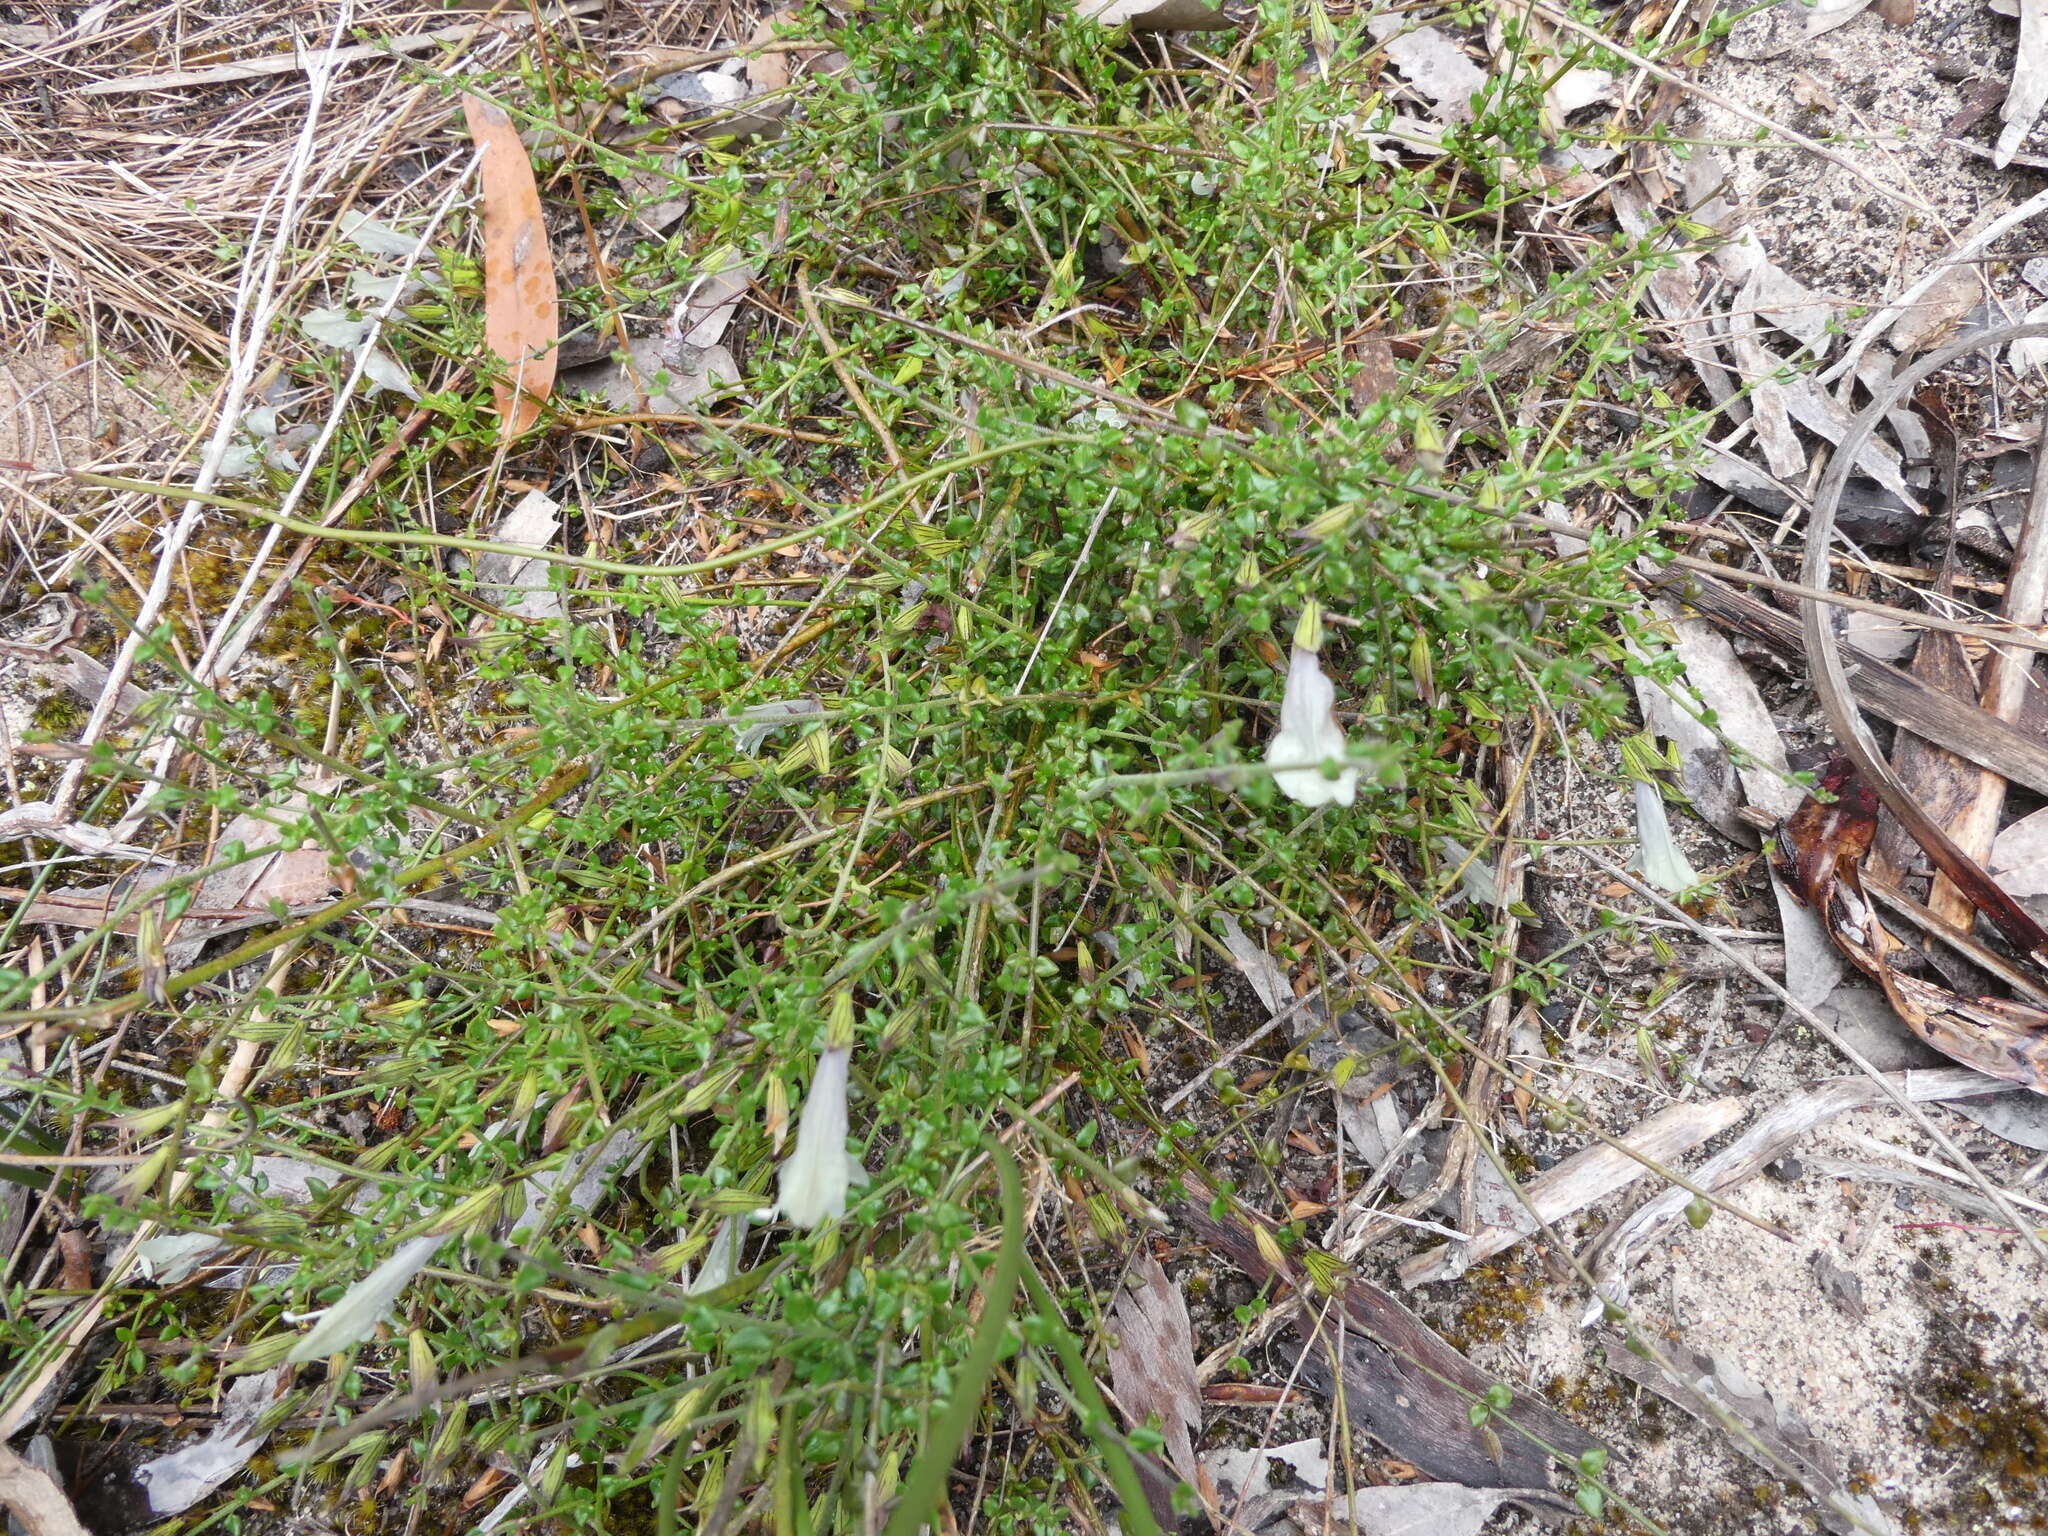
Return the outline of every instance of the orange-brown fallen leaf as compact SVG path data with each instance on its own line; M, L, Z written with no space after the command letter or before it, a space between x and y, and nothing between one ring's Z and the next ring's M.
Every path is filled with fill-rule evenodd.
M510 1481L510 1475L496 1466L484 1470L464 1493L460 1503L460 1508L469 1509L480 1504L493 1495L505 1484Z
M484 270L487 344L506 370L494 388L503 437L514 438L533 425L553 386L559 325L556 278L531 160L510 117L500 108L473 96L464 96L465 114L472 137L483 153L481 175L484 222Z

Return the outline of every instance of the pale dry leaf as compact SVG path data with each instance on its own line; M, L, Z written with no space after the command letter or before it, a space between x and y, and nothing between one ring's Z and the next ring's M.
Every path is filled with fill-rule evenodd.
M2048 371L2048 338L2032 337L2013 341L2008 348L2008 362L2016 372L2026 375L2036 370ZM2029 310L2025 318L2028 324L2048 323L2048 303Z
M2018 899L2048 895L2048 808L2031 813L2014 822L1996 836L1989 858L1989 870L2002 889Z
M363 375L375 388L398 394L417 403L420 397L409 371L393 357L379 348L372 346L363 355Z
M623 173L620 178L621 189L627 194L631 218L638 227L649 234L662 235L683 218L692 205L693 199L680 156L670 156L666 163L669 169L635 169ZM557 382L569 382L559 377Z
M1909 655L1917 647L1920 631L1891 617L1858 610L1849 612L1843 619L1841 631L1843 642L1863 654L1887 662L1897 662Z
M1331 1504L1348 1518L1354 1536L1476 1536L1504 1502L1528 1500L1547 1510L1556 1507L1556 1496L1546 1489L1484 1489L1444 1481L1361 1488Z
M644 410L658 414L684 414L698 403L740 383L740 372L731 351L722 345L699 349L674 336L660 335L633 339L627 350L631 370L616 360L577 369L563 381L571 387L600 394L612 410L624 414Z
M135 1247L134 1256L139 1276L143 1281L161 1286L175 1286L190 1277L207 1257L225 1247L221 1239L207 1233L169 1233L146 1239Z
M1368 1102L1360 1102L1340 1093L1336 1105L1339 1127L1347 1142L1367 1167L1378 1170L1385 1164L1399 1146L1404 1128L1399 1108L1392 1094L1382 1093Z
M1841 307L1840 302L1813 289L1772 261L1752 230L1745 229L1715 254L1716 265L1743 284L1731 308L1744 317L1750 316L1789 335L1819 356L1825 351Z
M1079 16L1110 26L1130 25L1134 31L1184 31L1229 29L1234 25L1221 11L1199 0L1074 0L1074 9Z
M286 1356L286 1364L302 1364L325 1359L371 1337L396 1304L400 1296L448 1239L446 1234L430 1234L408 1240L370 1274L350 1287Z
M219 1420L209 1436L176 1452L153 1459L136 1468L135 1477L147 1489L150 1510L158 1516L180 1514L202 1500L243 1469L268 1437L268 1431L259 1427L258 1420L275 1399L286 1368L281 1367L237 1379L226 1391Z
M1840 443L1854 421L1850 412L1806 376L1783 381L1776 386L1787 413L1796 422L1831 443ZM1906 481L1900 456L1890 446L1873 436L1864 443L1858 454L1857 469L1898 500L1909 513L1917 514L1921 509L1920 494Z
M1986 292L1980 268L1972 262L1948 268L1893 326L1889 337L1900 353L1909 357L1947 342L1962 320L1983 301Z
M1546 105L1560 120L1586 107L1613 100L1616 81L1611 71L1580 67L1566 70L1546 92Z
M767 739L794 718L823 712L823 702L813 697L798 697L784 700L770 700L746 706L739 711L739 717L749 722L744 725L735 724L735 748L744 755L755 756Z
M1472 120L1471 100L1486 83L1487 75L1452 37L1432 26L1410 27L1400 14L1383 13L1368 19L1368 27L1383 48L1388 59L1414 89L1429 100L1436 115L1447 124Z
M1436 839L1436 848L1445 866L1458 872L1462 894L1480 908L1491 909L1500 905L1501 895L1499 872L1493 860L1478 856L1451 837L1443 836Z
M791 82L792 55L784 52L759 52L750 54L746 61L746 74L749 86L757 94L787 89ZM756 24L749 38L749 47L757 49L768 43L774 42L782 29L797 26L796 10L787 8L770 14Z
M241 813L222 830L220 844L238 843L247 854L275 848L274 852L218 870L202 883L196 905L206 910L266 909L276 901L291 909L321 901L340 886L327 849L314 845L287 850L276 847L281 837L280 821L292 821L307 808L306 796L297 794L268 814Z
M375 323L373 319L356 315L343 306L330 306L309 311L300 321L300 329L308 338L322 345L353 353L363 345Z
M346 285L350 299L360 304L373 306L396 305L406 302L424 291L426 286L416 279L398 274L383 274L360 270L348 274Z
M526 1229L539 1236L538 1224L552 1215L593 1213L608 1195L612 1184L636 1170L649 1154L649 1144L642 1136L617 1125L595 1143L555 1165L535 1172L524 1181L525 1204L518 1218L509 1224L508 1233Z
M662 356L671 360L659 362L643 374L643 381L649 383L648 409L657 413L681 414L740 383L741 373L731 351L722 344L700 349L683 344L664 343ZM634 344L636 360L641 356L641 344Z
M343 215L339 225L340 237L366 254L399 260L411 260L419 253L422 242L420 236L407 234L391 225L366 214L353 210Z
M1270 1014L1279 1014L1293 1005L1291 985L1286 974L1258 944L1245 934L1237 919L1226 912L1221 917L1222 939L1234 961Z
M2001 109L2002 129L1994 149L1993 162L2000 169L2008 165L2019 152L2048 103L2048 0L2020 0L2018 48L2010 86Z
M559 324L556 278L544 218L528 152L507 112L474 96L464 96L464 109L471 135L483 153L482 180L486 343L505 368L505 377L493 383L503 436L517 437L533 425L552 389Z
M1807 463L1806 453L1795 429L1787 403L1785 386L1778 377L1784 362L1762 345L1760 324L1752 316L1734 319L1727 341L1739 375L1748 387L1749 424L1771 473L1783 480L1799 479Z
M98 33L112 16L117 7L118 0L97 0L92 4L85 7L64 34L69 37L79 39L88 38Z
M477 556L474 574L490 602L529 619L559 618L563 611L560 594L551 587L550 562L495 552ZM495 542L545 550L552 545L561 525L559 504L540 490L528 490L492 531Z
M688 346L708 349L720 343L731 320L755 277L754 268L731 249L722 249L708 257L703 274L692 284L677 317L676 330Z
M1951 1105L1952 1109L1991 1133L2016 1145L2038 1152L2048 1152L2048 1098L2035 1094L2026 1094Z
M1108 1355L1113 1389L1135 1428L1157 1417L1166 1443L1168 1462L1189 1483L1197 1481L1193 1437L1199 1434L1202 1420L1201 1397L1188 1310L1180 1289L1150 1254L1143 1254L1132 1266L1129 1283L1111 1308L1116 1340Z
M1830 1027L1843 1044L1881 1072L1945 1066L1948 1062L1933 1047L1909 1030L1879 986L1860 978L1839 986L1815 1012Z
M1737 814L1737 784L1749 803L1779 819L1794 812L1804 799L1804 792L1788 780L1784 742L1755 683L1726 637L1703 619L1684 615L1674 602L1660 598L1651 603L1671 649L1685 666L1685 683L1698 710L1686 708L1652 680L1637 678L1635 689L1646 727L1677 747L1682 787L1698 812L1724 836L1753 847L1757 835ZM1697 718L1699 712L1711 713L1719 730L1709 728ZM1724 742L1738 748L1744 760L1738 767Z

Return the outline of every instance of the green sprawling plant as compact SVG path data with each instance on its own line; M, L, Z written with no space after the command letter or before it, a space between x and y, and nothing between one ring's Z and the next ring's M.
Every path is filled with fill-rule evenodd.
M147 993L126 939L94 934L104 998L130 994L126 1027L167 1034L173 1089L118 1077L34 1088L43 1131L135 1147L145 1160L113 1189L64 1188L101 1222L219 1233L292 1270L236 1293L122 1291L111 1305L123 1335L191 1345L98 1356L80 1399L204 1394L227 1372L273 1366L400 1235L449 1234L381 1338L302 1373L285 1409L337 1427L171 1529L246 1519L248 1499L332 1498L370 1527L407 1518L373 1488L400 1448L433 1475L400 1483L444 1518L487 1466L531 1475L533 1515L587 1530L860 1530L904 1493L889 1530L914 1530L976 1429L1019 1430L966 1453L988 1529L1044 1530L1133 1493L1132 1443L1093 1387L1099 1290L1025 1237L1013 1155L1024 1148L1083 1182L1100 1225L1145 1215L1210 1131L1160 1118L1117 1030L1160 1033L1169 986L1220 949L1212 918L1253 912L1336 986L1437 911L1439 838L1484 844L1492 828L1473 757L1541 715L1600 732L1621 719L1623 569L1643 546L1602 536L1565 559L1516 524L1617 498L1653 509L1686 464L1692 429L1638 374L1635 296L1654 259L1628 242L1585 239L1551 272L1517 255L1540 77L1504 81L1431 162L1374 153L1369 35L1274 3L1228 60L1211 66L1030 0L978 0L806 24L847 56L773 141L704 150L681 236L641 245L565 308L577 324L667 308L714 248L745 252L769 305L744 340L745 390L672 447L655 504L624 450L547 424L513 455L529 478L568 468L587 507L632 495L735 536L711 559L657 518L572 524L563 619L516 621L493 609L450 555L490 462L485 383L429 398L436 422L330 544L480 635L395 674L367 666L364 619L310 604L297 648L313 684L199 698L187 746L202 768L156 806L186 819L262 806L354 868L347 918L220 942L265 981L224 990L228 968ZM1362 781L1350 806L1296 807L1262 766L1298 615L1313 603ZM771 1215L833 1020L850 1043L850 1131L865 1170L840 1217L805 1231ZM478 297L452 253L397 343L415 363L476 353ZM596 74L563 59L484 87L531 118L591 96ZM53 1349L47 1315L17 1283L3 1321L18 1393ZM572 138L555 184L582 177L599 216L625 157ZM311 1164L311 1202L265 1198L263 1157ZM249 1041L265 1050L225 1118L205 1124L230 1060ZM486 916L405 928L389 914L424 898ZM1143 1131L1155 1163L1101 1144L1098 1115ZM318 761L344 770L304 811L284 806ZM1420 1003L1402 1023L1446 1053L1456 1042ZM350 439L367 455L391 419L359 407ZM420 1395L357 1433L349 1421L409 1388ZM1485 915L1464 912L1448 928L1486 953ZM91 1039L108 1018L75 994L62 1000ZM193 895L190 880L155 898L165 922Z

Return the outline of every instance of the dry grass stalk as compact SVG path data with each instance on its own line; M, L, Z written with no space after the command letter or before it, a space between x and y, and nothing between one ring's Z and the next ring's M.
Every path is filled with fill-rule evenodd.
M88 36L70 35L71 9L48 6L49 40L0 52L0 326L17 335L42 331L54 319L163 352L192 347L218 359L230 349L221 326L235 301L235 251L254 239L266 200L282 175L312 90L304 71L130 96L85 95L84 88L220 59L264 59L327 40L337 13L331 6L308 7L279 30L277 13L210 15L209 8L176 0L107 22ZM382 55L352 60L339 67L315 148L315 163L336 171L322 213L335 214L382 165L439 132L453 106L408 79L404 60ZM419 7L392 0L367 0L349 28L356 37L386 38L420 31ZM481 30L462 60L435 60L438 69L499 57L529 18L518 13Z

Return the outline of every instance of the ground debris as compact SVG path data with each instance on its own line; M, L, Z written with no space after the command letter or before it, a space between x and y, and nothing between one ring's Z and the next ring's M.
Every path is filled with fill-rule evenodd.
M1718 1195L1752 1178L1810 1130L1850 1110L1899 1098L1922 1103L2008 1092L2016 1086L1962 1069L1893 1073L1876 1079L1853 1076L1836 1078L1784 1100L1760 1116L1737 1141L1696 1170L1690 1182ZM1624 1303L1628 1292L1627 1268L1633 1254L1682 1221L1695 1196L1686 1188L1674 1188L1660 1194L1602 1232L1592 1246L1591 1270L1599 1293L1587 1305L1581 1320L1588 1327L1600 1318L1607 1302Z
M1298 1315L1295 1326L1302 1341L1298 1364L1302 1379L1328 1398L1340 1394L1351 1430L1369 1435L1431 1478L1477 1488L1523 1490L1544 1486L1552 1459L1545 1445L1572 1459L1599 1448L1596 1440L1530 1393L1514 1390L1475 1366L1391 1294L1357 1276L1343 1276L1332 1289L1336 1311L1320 1320ZM1253 1230L1182 1207L1176 1218L1250 1274L1300 1283L1293 1267L1269 1240L1259 1243ZM1471 1407L1491 1390L1508 1390L1513 1405L1491 1422L1475 1423Z
M1198 1477L1193 1443L1202 1427L1201 1387L1196 1374L1190 1319L1184 1297L1155 1258L1145 1252L1132 1264L1129 1280L1111 1309L1117 1339L1107 1352L1113 1389L1133 1428L1157 1419L1166 1442L1167 1461L1190 1484ZM1171 1489L1161 1508L1155 1499L1154 1515L1164 1521L1172 1519Z
M1520 1190L1528 1205L1515 1204L1512 1221L1479 1229L1468 1244L1443 1244L1410 1257L1399 1266L1402 1282L1410 1287L1458 1277L1466 1268L1499 1253L1539 1229L1538 1222L1555 1223L1653 1172L1652 1164L1666 1162L1734 1125L1748 1110L1744 1099L1730 1095L1716 1100L1673 1105L1616 1139L1618 1144L1592 1144L1525 1182Z
M1867 1536L1891 1536L1898 1528L1869 1495L1848 1492L1836 1453L1767 1390L1747 1377L1732 1360L1675 1347L1670 1351L1684 1372L1682 1376L1634 1353L1612 1337L1605 1341L1608 1368L1656 1393L1708 1423L1725 1423L1724 1415L1732 1416L1741 1427L1728 1441L1741 1453L1774 1473L1788 1466L1796 1468L1808 1492L1824 1505L1823 1523L1830 1532L1865 1532Z

